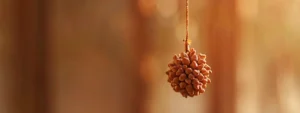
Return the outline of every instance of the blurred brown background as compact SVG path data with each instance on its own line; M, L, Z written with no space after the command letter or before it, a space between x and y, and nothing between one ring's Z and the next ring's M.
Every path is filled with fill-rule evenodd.
M0 113L300 113L300 107L300 15L300 0L190 0L190 34L193 46L199 52L207 54L209 63L213 69L212 82L203 95L197 97L185 99L179 93L175 93L167 82L166 69L174 54L181 53L184 49L182 40L185 34L185 0L0 0Z

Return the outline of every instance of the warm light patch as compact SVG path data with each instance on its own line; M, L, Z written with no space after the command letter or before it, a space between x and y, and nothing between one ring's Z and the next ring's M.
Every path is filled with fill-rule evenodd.
M190 44L191 42L191 40L196 40L198 36L199 32L199 30L198 25L196 21L190 20L189 29L189 39L191 39L187 41L189 41ZM175 30L176 35L175 33L177 39L179 40L183 40L185 38L186 34L185 30L186 28L185 29L185 24L183 20L182 19L182 23L175 26L176 28L175 27L176 32Z
M153 14L155 10L156 5L156 1L154 0L138 0L138 4L140 11L143 16L148 17L152 15L153 15Z
M176 0L158 0L157 3L157 10L162 17L167 18L168 18L176 14L178 10L178 1Z

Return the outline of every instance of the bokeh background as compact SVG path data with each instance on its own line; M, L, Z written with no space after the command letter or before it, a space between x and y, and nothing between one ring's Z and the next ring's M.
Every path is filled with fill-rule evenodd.
M168 63L172 60L173 55L184 51L184 45L182 41L185 36L185 0L0 0L0 113L300 113L300 0L190 0L190 38L192 42L191 46L199 52L207 54L209 63L213 69L212 80L204 94L193 98L183 98L179 93L175 93L167 82L166 72Z

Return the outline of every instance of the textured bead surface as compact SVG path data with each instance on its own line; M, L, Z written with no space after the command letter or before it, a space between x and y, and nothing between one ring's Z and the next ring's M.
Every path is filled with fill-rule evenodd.
M191 48L189 52L184 52L173 56L173 60L172 63L168 64L169 70L165 73L169 76L168 77L167 81L171 83L171 86L175 92L179 92L184 97L191 97L199 95L205 92L205 88L207 87L207 84L211 83L211 79L210 81L209 76L212 72L210 66L206 64L206 55L201 53L197 54L195 49Z

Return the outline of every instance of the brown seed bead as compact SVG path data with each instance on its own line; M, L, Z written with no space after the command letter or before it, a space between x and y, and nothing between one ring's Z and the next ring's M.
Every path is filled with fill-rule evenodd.
M197 69L200 70L203 68L204 64L202 62L200 65L199 63Z
M204 68L208 70L211 70L211 67L210 66L206 64L205 66L204 64Z
M200 84L199 82L200 87L204 84L200 82Z
M187 85L186 88L187 92L189 92L193 91L193 89L192 85Z
M175 61L174 59L172 63L176 64L176 60L177 62L176 58Z
M193 85L194 89L198 91L201 87L200 85L194 84Z
M184 82L180 82L179 84L180 88L185 88L187 84Z
M207 81L207 83L211 83L211 79L208 78Z
M211 75L208 74L206 75L205 76L205 77L209 77Z
M179 68L176 73L177 76L181 75L183 73L183 69L181 68Z
M183 97L187 98L187 94L188 95L186 90L185 89L181 89L180 92L181 93Z
M208 75L209 73L209 71L204 68L202 68L201 73L204 75Z
M193 48L191 48L190 51L191 54L196 53L196 50Z
M201 54L201 53L197 56L199 56L199 59L206 59L206 55L205 54Z
M178 71L176 72L176 76L178 76L182 74L182 72Z
M207 69L204 73L203 71L203 75L208 77L209 75L209 71Z
M188 84L191 84L191 79L187 78L186 80L185 78L185 82Z
M181 89L180 92L183 93L187 93L186 89Z
M171 83L172 88L173 87L177 86L177 84L172 82Z
M185 91L184 93L181 93L183 97L187 98L187 94L188 95Z
M195 77L198 77L200 75L200 71L198 70L193 70L193 72L192 72Z
M173 63L169 63L168 66L170 68L176 65Z
M183 51L180 55L182 56L180 57L188 57L188 54L184 52Z
M209 70L209 73L212 73L212 70Z
M182 60L182 63L185 65L189 65L190 64L190 60L188 58L184 57Z
M193 79L196 77L192 74L190 74L189 73L188 78L192 80Z
M178 69L174 68L176 67L171 67L173 68L169 68L173 71L171 72L175 72L176 73Z
M189 53L189 57L192 62L192 56L196 55L197 57L196 53L191 53L193 52Z
M202 64L206 63L206 60L202 59L200 59L199 61L198 59L198 64Z
M176 68L179 69L183 67L181 64L180 65L176 65Z
M200 81L198 79L194 78L193 80L192 78L192 84L196 84L196 85L200 84Z
M195 53L196 55L196 50L193 48L192 48L189 53L189 55L190 57L194 55Z
M177 65L181 65L182 64L182 60L181 59L178 59L174 60L174 63Z
M178 70L179 68L179 66L177 65L172 66L170 69L174 69Z
M181 66L184 68L182 69L187 69L189 67L186 65Z
M205 89L204 88L200 88L199 91L200 93L204 93L205 91Z
M198 65L196 61L194 61L190 64L190 68L191 66L194 70L195 69L199 66Z
M168 78L172 78L173 80L174 76L173 78L171 74L170 75L169 73Z
M179 84L179 79L180 78L176 77L174 78L173 78L172 82L178 84Z
M204 77L200 72L200 75L196 78L201 81L201 80L205 78Z
M202 87L202 88L206 88L207 86L207 84L203 84Z
M170 67L176 66L176 64L172 62L170 63L169 64Z
M194 95L194 91L190 91L192 92L188 92L189 96L193 97Z
M179 57L176 53L173 57L173 60L179 59Z
M200 81L200 82L204 84L208 83L207 82L207 80L205 78Z
M169 76L167 81L170 83L172 82L173 78L170 77Z
M191 57L191 60L194 61L198 61L198 56L195 54L194 53Z
M176 75L176 73L175 72L171 72L170 74L169 72L169 77L175 77Z
M180 81L184 81L186 78L186 74L182 73L179 77L179 79Z
M193 69L192 71L192 68L187 68L186 70L185 68L185 73L188 74L192 73Z
M169 71L170 70L166 71L166 75L169 75Z
M175 86L174 89L175 92L179 92L180 91L180 87L179 86Z

